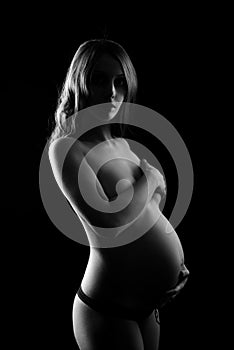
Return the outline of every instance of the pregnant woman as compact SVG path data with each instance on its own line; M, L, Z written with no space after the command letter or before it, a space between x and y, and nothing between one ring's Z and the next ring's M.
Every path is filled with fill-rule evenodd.
M74 334L80 350L101 350L105 349L120 350L158 350L160 332L159 309L178 294L185 284L189 273L184 263L184 254L179 238L159 208L160 200L165 194L165 183L161 173L144 159L140 159L131 149L127 141L122 137L116 137L112 135L111 123L122 111L127 102L135 102L137 83L135 70L129 57L123 47L113 41L96 39L85 42L78 49L69 68L56 114L56 125L50 139L49 156L55 178L59 186L84 226L90 245L90 256L81 284L74 298L73 313L73 324ZM134 194L128 204L120 210L116 210L116 201L123 202L131 197L132 189ZM101 126L82 132L94 120L102 120ZM88 204L84 197L85 192L96 204L96 209ZM103 164L98 173L96 169ZM77 129L81 136L77 138ZM78 186L78 172L80 177Z

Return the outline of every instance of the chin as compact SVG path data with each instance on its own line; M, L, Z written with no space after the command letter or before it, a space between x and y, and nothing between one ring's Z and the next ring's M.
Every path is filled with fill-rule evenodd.
M103 104L99 104L95 105L95 110L94 108L95 115L97 119L107 121L111 120L118 114L120 107L121 106L114 106L109 103L105 103Z
M118 112L119 111L113 108L113 110L110 110L112 111L108 114L108 118L109 120L112 119L117 115Z

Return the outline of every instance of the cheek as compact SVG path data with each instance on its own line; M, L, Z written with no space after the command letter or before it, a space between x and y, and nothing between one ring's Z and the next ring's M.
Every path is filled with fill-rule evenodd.
M122 94L120 94L118 100L118 102L122 103L124 101L124 97L126 97Z
M121 89L117 92L118 100L119 102L123 102L127 94L127 91L125 89Z
M93 105L99 103L100 100L103 95L102 91L99 90L101 89L96 89L96 88L94 89L90 89L88 97L88 103L89 105Z
M90 95L93 99L94 98L97 96L101 95L103 92L102 90L104 89L98 88L97 87L95 88L90 89Z

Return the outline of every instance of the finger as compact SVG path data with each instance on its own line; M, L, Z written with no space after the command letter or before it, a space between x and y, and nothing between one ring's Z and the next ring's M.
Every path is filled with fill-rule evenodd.
M161 195L159 193L155 192L154 193L152 197L153 200L154 198L154 200L158 205L161 201Z
M142 159L140 163L140 165L142 168L142 169L146 170L147 168L147 163L146 159Z

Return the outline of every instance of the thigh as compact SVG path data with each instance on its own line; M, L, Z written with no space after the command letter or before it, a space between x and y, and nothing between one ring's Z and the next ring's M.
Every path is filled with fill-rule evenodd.
M160 331L159 316L158 316L156 321L155 313L153 312L148 318L143 321L139 322L138 323L141 333L143 340L144 346L144 350L158 350L159 348Z
M81 350L101 350L105 349L120 350L144 350L142 335L137 322L130 320L122 319L114 316L106 316L92 309L80 300L80 299L76 294L73 306L73 328L75 337L80 349Z

